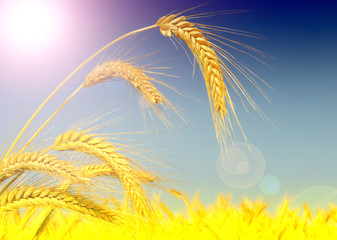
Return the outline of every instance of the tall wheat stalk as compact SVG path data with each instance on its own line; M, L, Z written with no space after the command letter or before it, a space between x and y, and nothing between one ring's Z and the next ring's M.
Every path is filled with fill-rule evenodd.
M64 84L69 81L71 77L90 61L99 54L115 43L127 37L137 33L151 29L155 27L154 25L151 26L132 31L112 41L97 51L87 59L80 65L69 75L60 83L44 101L33 114L21 130L7 151L4 157L5 158L9 156L14 149L19 140L28 127L35 118L37 115L41 110ZM75 94L83 88L83 83L64 103L42 126L38 129L28 143L25 144L21 150L22 151L23 151L29 147L29 145L35 138L51 120L64 106Z

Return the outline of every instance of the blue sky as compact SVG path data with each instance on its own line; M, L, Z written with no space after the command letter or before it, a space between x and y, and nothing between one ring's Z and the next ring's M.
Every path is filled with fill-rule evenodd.
M223 35L249 45L266 53L272 57L263 59L269 67L243 54L223 47L267 82L273 89L261 85L271 101L272 105L246 80L240 77L241 81L257 103L273 124L263 120L252 108L247 113L238 99L233 97L237 112L249 143L255 146L264 158L265 169L255 185L244 189L238 189L223 182L217 171L217 162L219 151L216 140L204 82L198 69L192 76L193 68L181 47L176 49L172 42L162 36L156 31L132 50L128 56L138 55L162 49L156 54L144 60L138 64L152 63L162 59L168 59L156 65L173 67L162 71L168 74L176 75L180 78L158 77L179 89L200 99L203 103L193 101L164 88L158 87L167 98L180 107L183 113L193 124L181 123L168 130L156 121L159 138L152 133L146 135L134 134L125 137L149 143L146 147L160 153L162 161L173 167L166 171L174 181L174 188L192 195L199 190L201 200L207 204L214 202L218 193L231 194L233 203L247 197L253 200L261 196L273 205L285 196L291 196L297 200L302 198L318 199L311 204L323 204L327 201L336 201L337 195L336 177L337 161L337 106L337 46L337 4L332 1L311 2L307 1L227 1L215 0L195 10L190 14L223 10L247 9L244 13L216 16L203 19L193 19L197 22L243 30L263 35L265 40L227 34ZM0 108L1 116L0 139L2 143L8 135L8 142L50 92L75 68L89 56L110 41L130 31L155 23L158 18L172 11L180 11L205 2L203 1L156 1L152 0L138 1L131 0L117 1L75 1L54 1L59 4L56 16L61 26L50 43L25 49L10 45L3 31L0 40ZM76 122L89 117L98 111L110 111L120 108L106 119L124 117L118 125L103 130L110 133L144 131L144 122L140 113L134 91L130 93L128 85L119 82L111 82L81 91L50 125L55 127L46 136L62 132ZM101 54L76 74L73 78L54 98L33 124L35 128L76 88L100 59ZM262 178L272 188L279 180L280 188L273 195L266 195L260 186ZM329 195L323 201L317 194L317 188ZM172 206L180 206L173 198L165 196ZM241 174L235 181L245 181L246 174ZM153 133L154 129L149 121L146 128ZM105 57L114 52L113 47L105 52ZM251 173L254 178L254 162L251 161ZM238 133L238 142L243 140ZM133 42L142 39L143 34Z

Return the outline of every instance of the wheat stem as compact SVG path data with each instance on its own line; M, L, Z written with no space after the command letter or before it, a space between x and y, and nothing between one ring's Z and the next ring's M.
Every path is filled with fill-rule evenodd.
M24 146L20 150L21 153L28 147L35 138L44 128L55 116L74 96L83 88L83 85L82 85L76 89L67 99L51 116L47 119L33 135Z

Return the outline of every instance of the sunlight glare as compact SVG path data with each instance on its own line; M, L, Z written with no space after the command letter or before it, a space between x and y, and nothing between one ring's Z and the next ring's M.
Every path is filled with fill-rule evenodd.
M7 41L16 47L31 48L42 48L49 44L53 39L58 26L58 21L55 11L55 7L51 5L49 1L39 1L35 0L33 1L9 1L8 3L4 8L3 22L7 39Z

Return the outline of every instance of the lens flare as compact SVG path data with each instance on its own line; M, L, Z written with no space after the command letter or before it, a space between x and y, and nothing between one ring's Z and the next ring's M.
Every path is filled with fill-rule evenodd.
M330 208L329 203L331 203L336 206L337 200L337 189L329 186L314 186L307 188L298 193L292 200L289 205L293 208L298 208L299 210L299 214L303 214L303 208L305 202L314 214L318 209L322 210L323 209L328 209Z
M253 186L257 184L262 177L264 173L265 169L265 163L263 155L257 147L251 144L244 142L238 142L233 144L228 147L227 151L219 155L217 163L217 168L218 174L222 181L229 186L234 188L241 189L245 189Z
M275 176L271 175L265 175L261 180L259 184L260 189L264 194L269 195L274 195L278 193L280 189L280 183L279 179Z

